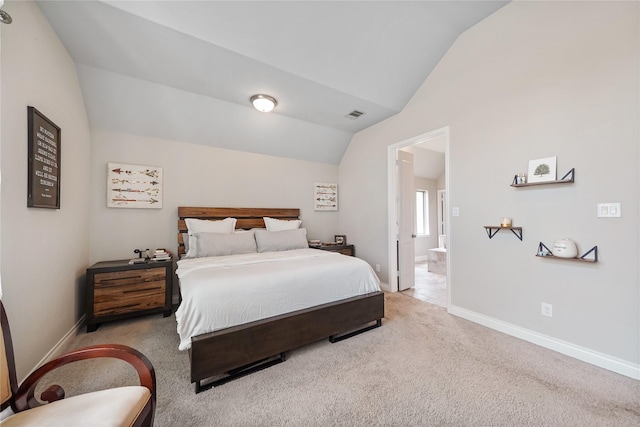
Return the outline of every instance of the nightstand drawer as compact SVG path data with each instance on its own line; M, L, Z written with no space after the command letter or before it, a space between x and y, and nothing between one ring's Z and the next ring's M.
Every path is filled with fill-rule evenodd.
M96 273L94 276L94 288L103 288L133 284L138 284L142 282L149 282L166 281L166 275L165 268L161 267L159 268L152 268L109 272L103 273Z
M354 252L352 248L346 248L342 249L336 249L335 252L341 253L341 254L349 256L353 256L353 252Z
M166 283L164 279L158 281L129 284L116 284L112 282L107 286L100 287L96 286L94 290L94 316L105 316L163 307L165 303L165 289Z
M317 249L328 251L336 252L349 256L355 256L355 249L354 245L323 245L319 247L314 247Z

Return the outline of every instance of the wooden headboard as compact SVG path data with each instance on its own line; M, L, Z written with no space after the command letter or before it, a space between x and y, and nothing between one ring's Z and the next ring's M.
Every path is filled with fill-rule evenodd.
M195 218L205 220L221 220L230 217L237 219L236 225L236 229L265 228L263 217L269 217L290 220L299 218L299 209L281 208L238 208L216 207L178 207L178 257L181 257L185 252L185 248L183 240L183 234L188 232L184 218Z

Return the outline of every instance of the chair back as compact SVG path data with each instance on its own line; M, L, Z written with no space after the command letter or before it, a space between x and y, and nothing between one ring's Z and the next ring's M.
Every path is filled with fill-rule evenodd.
M1 352L0 357L0 410L4 410L10 405L15 412L14 404L14 396L18 388L17 383L14 354L10 331L7 316L2 302L0 299L0 332L2 336L0 340L0 348Z

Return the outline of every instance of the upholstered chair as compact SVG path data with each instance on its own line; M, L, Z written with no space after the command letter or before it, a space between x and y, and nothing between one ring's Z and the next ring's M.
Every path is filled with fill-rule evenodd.
M14 353L8 321L4 306L0 300L0 324L2 336L0 343L0 410L4 410L10 406L14 413L0 422L1 427L16 426L83 426L152 426L155 412L156 398L156 381L154 368L150 362L142 353L128 346L113 344L97 345L69 352L41 366L32 373L18 386L16 375ZM96 391L65 398L65 391L59 385L52 385L42 392L39 401L34 395L37 386L45 374L63 365L82 360L105 357L120 359L132 365L137 372L140 385L126 386Z

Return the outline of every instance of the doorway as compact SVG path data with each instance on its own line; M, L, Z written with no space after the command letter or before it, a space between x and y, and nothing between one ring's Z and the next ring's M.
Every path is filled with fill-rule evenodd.
M449 238L448 192L449 158L449 128L445 127L390 145L388 149L389 168L388 173L389 197L388 201L389 227L389 290L393 292L401 290L405 287L398 284L408 273L408 268L415 276L415 285L403 293L449 308L451 289L448 271L450 260L446 254ZM409 251L400 251L401 231L407 228L406 215L400 216L399 203L402 203L402 193L408 193L402 189L402 182L407 180L399 176L401 172L397 160L400 151L408 151L416 154L416 171L427 169L437 174L437 168L430 159L426 163L420 160L420 153L427 149L432 154L439 153L439 158L444 168L439 179L431 176L432 181L437 181L437 186L429 187L429 198L431 206L428 221L431 225L427 233L423 235L418 234L415 240L416 256L408 260L405 254ZM440 259L440 274L430 271L429 266L436 268L435 259ZM417 195L421 185L420 178L416 178L417 186L413 190ZM415 218L410 228L415 229ZM440 300L435 301L437 292Z

